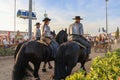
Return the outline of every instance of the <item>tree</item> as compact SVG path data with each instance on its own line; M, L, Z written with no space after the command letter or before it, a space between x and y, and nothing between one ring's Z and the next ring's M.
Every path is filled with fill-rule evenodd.
M115 34L116 39L120 38L119 37L119 28L118 26Z

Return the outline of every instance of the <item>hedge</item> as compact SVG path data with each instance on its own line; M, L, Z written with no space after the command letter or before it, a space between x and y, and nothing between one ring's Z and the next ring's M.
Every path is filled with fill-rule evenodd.
M111 52L106 53L104 57L97 57L93 60L90 70L89 74L88 72L86 76L84 74L86 73L82 70L78 71L80 72L75 73L72 75L66 78L66 80L120 80L120 49L119 49L115 51L110 53Z
M14 55L14 51L13 47L8 48L4 48L0 47L0 56L9 56Z

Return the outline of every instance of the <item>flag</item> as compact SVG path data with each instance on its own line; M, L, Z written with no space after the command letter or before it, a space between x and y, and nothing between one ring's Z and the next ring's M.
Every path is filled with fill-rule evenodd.
M100 31L100 27L98 31L99 33Z
M105 32L107 31L105 30L103 26L102 31Z
M107 2L108 0L105 1Z

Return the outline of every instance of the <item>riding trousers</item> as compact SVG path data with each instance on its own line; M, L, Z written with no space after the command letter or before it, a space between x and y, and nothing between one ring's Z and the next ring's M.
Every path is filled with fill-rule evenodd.
M52 57L55 58L56 58L57 50L59 46L59 44L54 40L53 39L49 45L51 47L52 51Z
M78 36L80 37L72 36L72 40L79 42L81 44L86 47L86 53L89 54L91 53L91 46L89 42L83 37Z

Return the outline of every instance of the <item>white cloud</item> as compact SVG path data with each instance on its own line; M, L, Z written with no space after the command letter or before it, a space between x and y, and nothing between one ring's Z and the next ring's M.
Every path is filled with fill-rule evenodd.
M33 25L36 23L34 22L38 22L38 21L42 23L42 19L44 18L44 14L45 10L47 11L48 15L52 20L50 26L51 24L51 28L56 30L57 32L61 29L68 27L70 24L74 22L72 19L74 16L79 15L85 19L82 22L84 26L85 30L85 33L97 34L98 32L98 28L101 27L105 27L105 14L104 5L99 6L97 3L99 3L99 0L89 0L91 1L90 3L92 4L88 4L89 2L84 1L86 0L77 0L80 10L73 11L73 9L71 5L67 4L65 4L66 8L64 9L59 9L56 7L50 9L44 5L43 0L40 0L38 4L36 0L36 2L37 3L33 4L34 10L35 10L37 14L37 18L39 18L35 21L33 21ZM8 0L1 0L0 3L0 23L1 21L0 26L1 29L10 30L14 30L13 23L14 25L14 1ZM116 18L112 17L111 19L111 14L110 12L109 21L109 32L114 32L116 30L116 26L120 26L120 22L119 24L120 19L115 17ZM17 18L17 24L16 22L17 28L16 30L20 29L18 30L26 31L27 28L28 30L28 20L24 20L24 19ZM28 0L17 0L17 10L20 9L28 9ZM98 6L97 7L97 8L94 7Z

